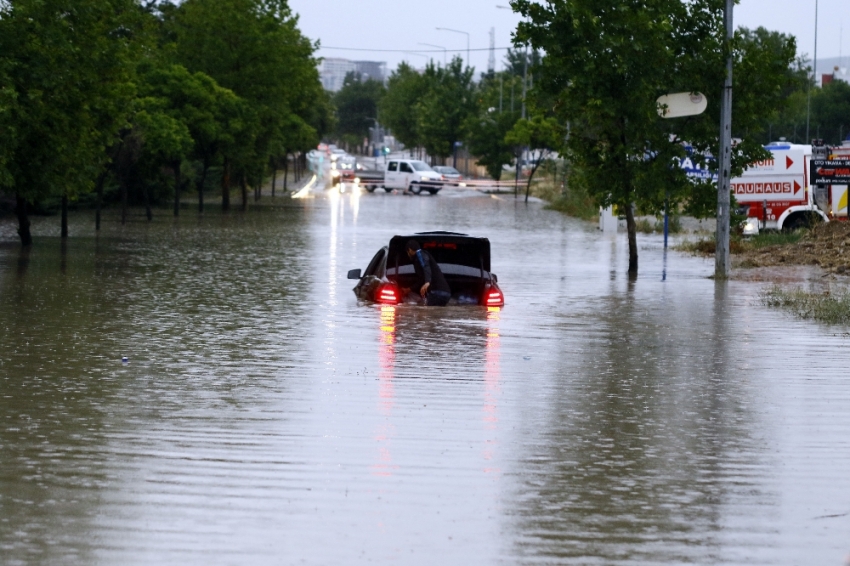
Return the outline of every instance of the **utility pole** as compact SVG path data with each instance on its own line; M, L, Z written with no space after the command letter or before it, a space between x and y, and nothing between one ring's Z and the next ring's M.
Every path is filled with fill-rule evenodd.
M815 0L815 24L814 47L813 72L813 81L817 84L817 47L818 17L818 0ZM806 137L804 141L807 144L811 142L810 133L810 112L811 90L814 86L810 83L807 89L807 106L806 129Z
M715 280L724 280L728 278L730 269L730 251L729 246L730 214L731 166L731 133L732 111L732 77L733 63L731 47L733 35L733 12L734 0L725 0L724 21L726 41L724 45L727 51L726 68L726 76L721 98L720 153L718 157L718 184L716 229Z
M495 71L495 28L491 27L490 34L490 45L488 63L488 74L492 75Z
M521 118L524 119L526 118L526 93L527 81L528 59L528 47L527 43L525 47L524 62L523 84L522 95Z

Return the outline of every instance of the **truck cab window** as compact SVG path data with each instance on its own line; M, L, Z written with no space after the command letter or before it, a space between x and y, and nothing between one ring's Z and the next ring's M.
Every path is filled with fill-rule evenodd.
M394 172L398 170L398 163L394 161L393 161L389 163L387 170L390 171Z
M413 171L409 164L406 162L401 162L400 167L400 171L403 172L408 173L412 173Z

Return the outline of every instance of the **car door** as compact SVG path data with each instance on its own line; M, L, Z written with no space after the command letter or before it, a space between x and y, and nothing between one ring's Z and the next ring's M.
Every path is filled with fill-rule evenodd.
M399 188L397 187L399 173L398 172L398 161L390 161L387 166L385 173L384 185L388 188Z
M385 262L387 251L386 247L378 251L370 262L355 289L355 293L361 300L374 300L377 292L381 284L385 269Z
M404 189L408 188L413 177L414 172L411 166L408 162L402 161L399 165L399 185L394 188Z

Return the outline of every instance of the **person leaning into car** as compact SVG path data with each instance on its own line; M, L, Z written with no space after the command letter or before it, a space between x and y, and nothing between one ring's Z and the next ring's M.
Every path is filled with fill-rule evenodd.
M450 288L437 262L429 252L422 250L418 242L414 240L409 240L406 245L406 249L408 256L412 261L416 275L419 288L419 293L425 300L426 306L445 306L451 298Z

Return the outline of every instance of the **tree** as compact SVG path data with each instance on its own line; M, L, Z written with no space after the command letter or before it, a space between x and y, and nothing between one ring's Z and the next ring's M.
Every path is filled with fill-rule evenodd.
M9 168L9 163L13 156L17 137L15 132L13 119L14 113L14 106L16 99L16 93L7 74L10 61L0 56L0 188L13 185L13 181ZM0 18L4 17L0 12Z
M542 59L540 53L536 48L527 53L524 47L519 47L515 49L508 48L504 61L506 72L513 76L522 77L526 74L531 73L535 67L539 65Z
M477 164L485 166L489 175L497 182L501 177L503 165L510 163L514 156L513 148L504 138L520 117L520 111L511 109L504 99L505 83L511 84L521 80L502 72L490 77L486 77L479 83L476 94L476 110L467 120L464 128L467 133L467 147L472 154L478 157Z
M6 67L7 79L3 86L8 110L9 93L15 93L15 101L6 117L5 133L13 131L15 140L6 156L5 172L0 181L16 193L19 234L24 247L32 243L28 214L28 206L50 197L59 196L63 202L62 235L67 237L67 201L89 190L107 159L106 147L111 146L121 127L125 125L133 92L131 42L139 14L132 0L20 0L5 5L0 21L0 67Z
M426 87L425 78L405 62L401 62L396 71L392 72L388 80L386 93L379 102L378 113L379 120L392 131L397 140L409 147L418 147L422 144L419 129L418 104Z
M554 148L563 146L565 132L555 119L545 117L540 113L536 113L529 119L522 119L516 122L512 128L505 136L505 142L511 146L524 147L538 152L538 158L534 162L528 178L525 199L528 203L530 188L534 175L542 162L548 158Z
M244 126L241 117L245 110L245 102L228 89L221 87L209 76L200 72L191 73L183 66L174 64L149 65L141 74L140 94L157 100L161 111L184 126L189 133L191 144L188 150L173 154L168 165L175 172L174 215L179 215L180 173L183 159L193 157L200 162L200 174L196 180L199 196L199 211L203 213L203 189L209 169L218 158L223 147L233 143Z
M628 273L637 275L638 263L634 206L648 212L661 212L666 201L681 202L708 187L689 184L680 168L672 166L674 158L685 156L684 141L692 143L698 155L717 154L720 91L723 83L725 53L721 2L712 0L560 0L542 4L527 0L512 0L511 5L530 20L519 24L516 40L520 43L529 42L546 53L538 71L535 87L555 98L555 108L560 123L571 123L571 133L564 147L574 164L583 168L588 190L600 206L615 204L626 213L629 250ZM732 124L738 132L757 127L781 93L781 81L794 52L783 49L779 57L756 42L745 42L739 33L735 43L736 79ZM703 92L709 97L709 111L700 116L676 121L658 119L656 100L659 95L680 91ZM736 147L732 171L739 173L746 164L766 155L761 145L747 138Z
M839 80L835 80L817 91L817 95L812 97L812 115L816 125L814 134L832 144L839 144L850 132L850 84Z
M349 73L345 78L342 88L334 97L334 103L337 109L337 133L344 142L353 145L360 145L362 139L368 137L370 129L373 125L378 113L378 106L386 90L381 82L370 79L363 81L359 73Z
M429 62L423 77L426 88L417 105L418 122L417 127L423 145L430 155L444 159L452 154L455 142L462 141L465 137L464 125L476 107L472 83L473 69L469 68L463 69L463 60L456 56L447 67L439 67Z
M292 113L304 120L310 113L310 105L321 87L314 52L317 47L301 34L297 26L297 17L293 16L285 0L185 0L174 16L173 33L176 38L176 58L191 71L201 71L215 79L217 83L247 101L252 116L243 123L252 125L241 145L230 145L225 158L225 182L231 173L236 175L242 188L243 210L247 205L247 184L260 184L269 161L280 149ZM223 193L223 207L229 207L229 196Z

